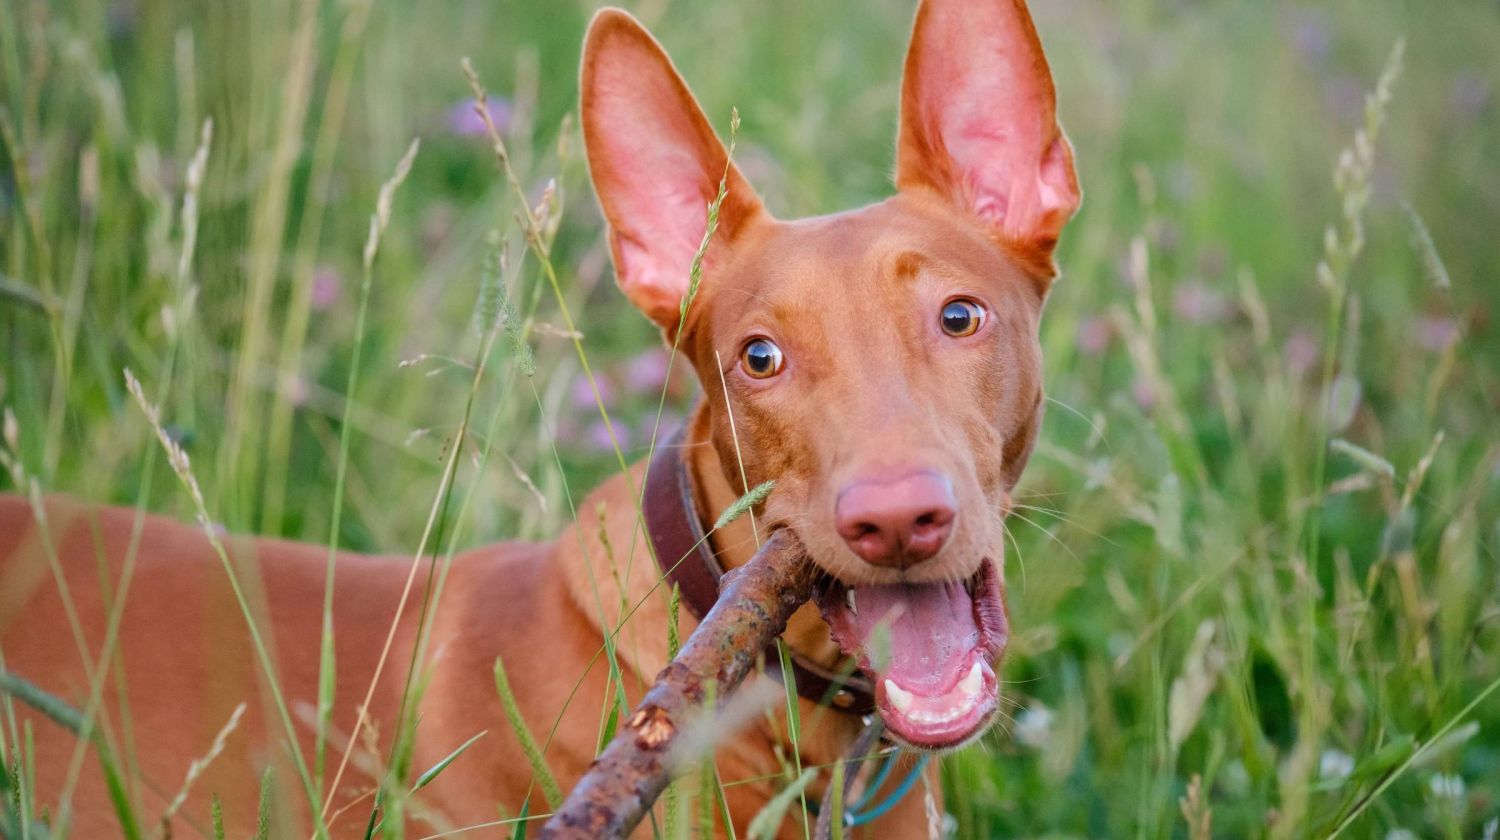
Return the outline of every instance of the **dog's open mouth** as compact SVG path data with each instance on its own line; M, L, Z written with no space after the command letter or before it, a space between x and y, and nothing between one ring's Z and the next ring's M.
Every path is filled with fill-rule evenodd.
M955 747L984 731L998 709L999 683L995 672L1009 636L1001 583L995 566L988 558L967 582L848 586L830 579L819 588L818 605L842 650L875 678L877 706L890 732L915 748L938 749Z

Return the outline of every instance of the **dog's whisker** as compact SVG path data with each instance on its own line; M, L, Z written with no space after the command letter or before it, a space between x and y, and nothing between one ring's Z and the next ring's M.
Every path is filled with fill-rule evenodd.
M1044 400L1059 407L1081 419L1090 429L1091 435L1104 445L1107 450L1111 448L1106 435L1094 420L1069 404L1050 395L1046 395Z
M995 513L995 518L999 525L1005 538L1008 539L1015 552L1016 558L1021 570L1022 584L1022 588L1025 588L1027 580L1025 563L1023 554L1019 543L1014 536L1003 517Z
M1012 516L1020 521L1032 526L1043 534L1050 540L1065 551L1075 560L1080 559L1074 550L1049 529L1033 521L1027 517L1021 514L1013 512Z
M1099 532L1081 525L1077 519L1056 510L1036 507L1028 505L1017 504L1013 507L1024 510L1028 510L1050 516L1082 532L1099 540L1112 547L1119 548L1120 544L1111 538Z

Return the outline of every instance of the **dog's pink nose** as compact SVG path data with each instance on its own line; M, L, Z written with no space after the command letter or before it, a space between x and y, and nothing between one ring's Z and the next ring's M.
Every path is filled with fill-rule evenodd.
M931 471L918 471L892 479L870 479L858 481L844 488L837 498L835 509L835 528L857 555L874 565L904 568L929 559L936 555L949 537L957 512L952 486L947 478Z

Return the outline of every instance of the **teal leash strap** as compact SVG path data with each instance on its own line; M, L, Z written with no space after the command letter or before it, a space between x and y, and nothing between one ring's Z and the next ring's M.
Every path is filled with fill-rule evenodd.
M913 767L892 792L882 801L866 810L867 799L872 798L900 753L894 751L886 760L886 764L856 806L846 811L844 821L846 826L853 827L863 825L881 817L908 795L921 776L930 758L930 754L924 754L919 757Z
M849 802L853 785L867 757L874 758L884 730L883 722L877 715L864 717L865 727L856 738L840 761L846 770L838 798L843 802ZM830 784L825 792L820 805L815 810L811 801L806 803L806 810L817 815L816 825L812 840L831 840L836 816L840 829L846 825L844 814L835 815L832 802L835 797L835 786Z
M820 806L809 800L805 805L806 812L817 815L816 828L812 836L817 840L827 840L832 836L833 819L837 817L845 828L858 827L874 821L888 813L910 793L920 779L931 758L927 752L917 756L912 767L888 795L876 801L879 791L889 780L902 754L899 748L892 747L882 755L872 755L883 731L883 725L878 718L867 718L868 725L851 747L844 760L846 769L852 768L856 771L845 775L842 798L847 802L864 755L880 759L881 765L855 802L846 807L842 815L832 814L832 786L825 794Z
M887 751L875 776L865 788L858 801L849 806L848 811L855 812L862 810L871 802L890 774L895 764L900 751L894 747Z

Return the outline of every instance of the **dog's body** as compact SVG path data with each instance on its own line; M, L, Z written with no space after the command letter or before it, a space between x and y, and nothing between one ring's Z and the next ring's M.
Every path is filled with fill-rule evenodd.
M530 792L532 813L545 813L544 801L500 706L492 668L501 657L527 724L540 741L556 726L545 759L565 790L586 770L596 752L608 678L598 604L585 552L599 565L596 580L611 623L618 620L619 591L602 561L607 554L598 529L582 528L548 544L502 543L456 556L428 646L431 680L423 697L414 766L420 773L479 732L487 732L421 794L409 837L496 821L501 811L514 817ZM144 815L159 815L181 785L190 761L203 756L238 704L247 703L245 715L176 822L173 836L197 836L209 823L209 792L220 797L232 835L243 836L253 827L263 770L274 762L280 803L305 802L289 758L275 747L285 730L261 687L263 679L227 577L201 529L157 516L143 516L137 540L140 548L119 636L120 668L103 693L105 718L123 740L128 719ZM101 651L109 617L104 592L113 592L137 525L136 511L54 498L45 501L45 532L28 500L4 495L0 500L0 644L6 666L82 707L90 686L46 555L65 558L66 583L92 657ZM257 567L277 661L279 682L294 713L304 755L312 756L326 547L286 541L230 538L225 544L239 568ZM370 680L411 566L411 558L345 554L338 560L335 607L338 679L327 775L331 777ZM362 837L374 779L368 770L387 756L419 617L415 600L405 612L368 714L379 736L375 754L360 743L333 808L359 801L334 823L335 837ZM666 605L649 566L633 575L624 597L642 606L622 630L618 651L632 700L665 664ZM731 814L740 831L770 796L778 773L772 725L760 722L720 750L716 762L723 781L758 780L725 788ZM34 724L37 788L45 798L62 790L78 741L70 732L17 704L21 718ZM73 802L72 835L107 838L119 832L97 761L89 754ZM625 477L615 477L592 493L584 510L605 506L609 542L623 548L636 538L638 562L647 562ZM835 760L859 728L852 715L822 714L803 700L803 719L820 721L803 740L804 764ZM908 797L881 827L908 826L897 837L925 832L920 797ZM511 825L462 835L508 838ZM118 673L124 673L128 708L122 706ZM683 634L693 627L692 617L682 614ZM635 468L630 479L639 488L643 469ZM100 558L109 562L108 578L100 576Z
M722 564L743 565L756 546L754 529L792 528L828 577L817 604L797 613L784 637L800 655L835 669L846 653L876 677L878 710L897 739L920 748L952 748L982 733L998 712L998 662L1005 643L1002 519L1035 437L1042 407L1037 324L1053 271L1052 246L1079 201L1070 148L1055 121L1051 77L1021 0L926 0L918 13L903 86L896 197L857 211L788 223L773 219L735 168L657 43L623 12L598 15L585 46L582 78L584 135L622 289L681 348L706 388L684 439L698 518L709 523L749 487L774 478L777 488L761 508L711 537ZM138 757L142 800L157 814L240 701L250 708L182 812L192 827L207 825L207 793L218 793L232 823L250 822L263 767L277 762L283 802L306 801L279 744L285 726L264 697L259 667L223 569L201 530L148 516L137 535L135 512L48 500L42 520L24 499L0 499L0 647L6 667L73 701L87 701L89 683L48 558L58 558L90 658L98 656L124 557L140 546L117 647L122 661L102 693L112 738ZM481 729L488 733L422 793L413 824L472 826L517 812L530 791L533 814L543 805L519 743L502 714L491 671L498 656L561 785L572 784L595 756L607 698L606 629L621 626L621 605L640 605L618 633L618 660L632 701L666 661L667 601L636 515L643 467L604 483L579 509L607 513L546 545L498 544L457 558L432 625L413 768L429 767ZM266 615L278 673L305 755L313 749L326 548L271 540L228 541ZM342 555L337 568L334 629L338 674L329 777L383 649L412 561ZM783 780L784 724L759 717L715 754L732 817L740 832ZM418 597L407 605L368 710L380 757L388 753L419 618ZM801 764L822 767L842 757L862 726L860 718L802 701ZM931 765L923 784L868 829L871 837L927 836L941 802ZM62 790L74 750L73 736L40 721L35 726L38 789ZM78 837L111 832L107 793L91 759L74 800ZM683 314L691 262L705 231L704 209L723 177L728 187L698 293ZM344 775L333 807L349 804L374 781L358 762ZM362 834L366 808L354 808L335 822L336 834Z

